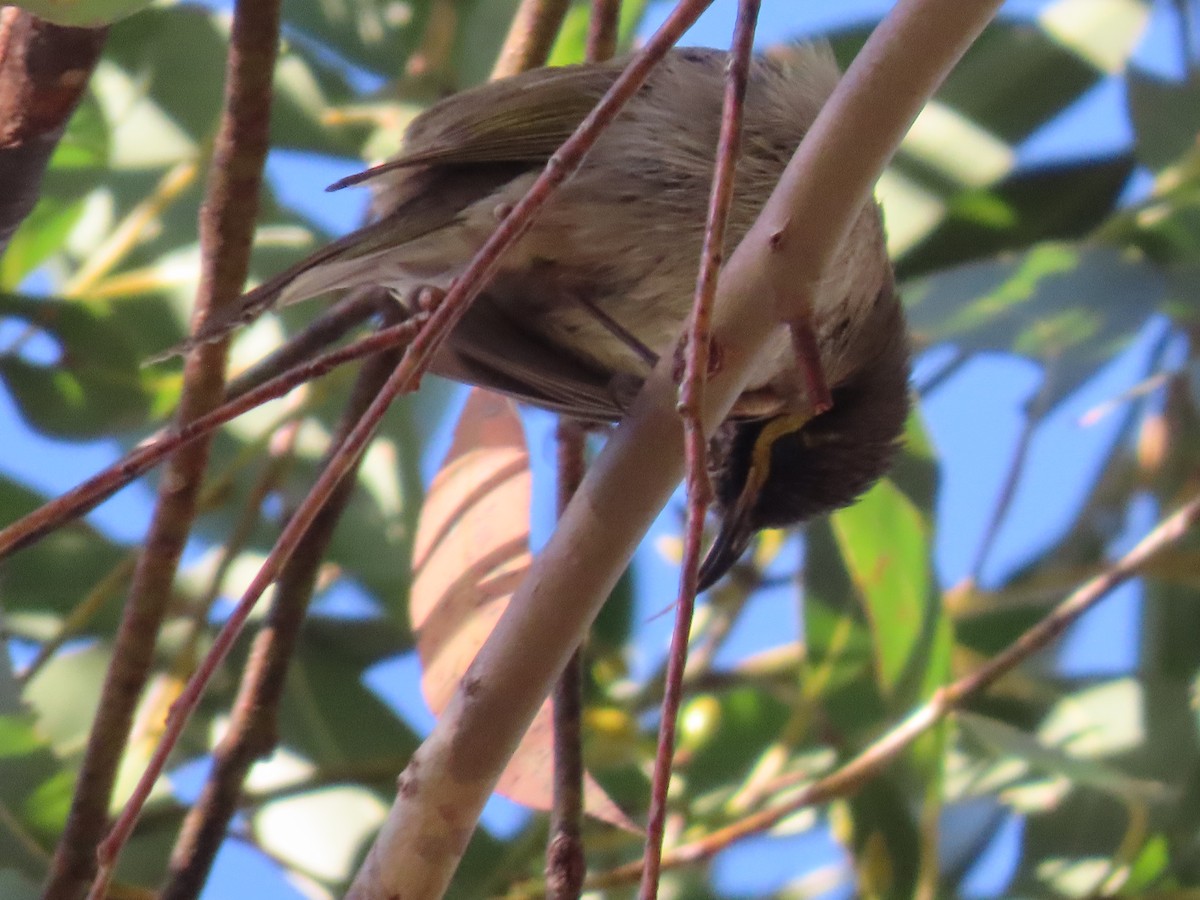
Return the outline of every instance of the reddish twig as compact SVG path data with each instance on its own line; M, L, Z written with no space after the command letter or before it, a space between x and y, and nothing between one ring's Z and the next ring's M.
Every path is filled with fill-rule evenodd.
M713 494L707 471L707 440L702 419L711 345L711 316L724 251L726 230L741 139L745 97L760 0L740 0L732 47L704 241L687 341L686 367L680 394L679 411L684 423L688 505L684 547L674 629L671 640L652 784L640 897L649 900L657 896L667 808L667 799L689 637L695 605L704 522Z
M848 795L876 776L916 740L952 712L990 687L1025 661L1051 644L1108 594L1141 572L1161 551L1178 541L1200 522L1200 495L1155 526L1132 550L1100 574L1086 582L1003 651L975 671L940 689L933 697L842 767L813 783L785 803L759 811L691 843L676 848L663 859L663 868L674 868L706 860L737 841L765 831L805 807ZM586 882L587 889L600 889L630 883L640 877L641 861L609 871Z
M548 895L556 900L570 900L579 896L586 870L582 833L584 767L582 758L583 658L581 645L572 655L556 683L553 696L554 775L550 833L547 850L546 878ZM585 474L586 430L580 422L561 417L556 430L558 479L557 508L560 516L574 495Z
M0 255L17 229L33 208L39 196L43 174L100 57L108 29L67 27L49 23L14 5L0 10Z
M195 442L174 457L160 485L157 502L116 639L67 822L58 845L47 888L48 897L75 897L82 893L96 870L94 851L105 827L116 773L140 694L151 666L155 640L166 609L180 555L189 534L208 457L208 441ZM272 80L278 45L279 3L240 3L235 7L227 72L225 109L215 143L208 187L199 222L202 259L194 326L236 302L247 273L263 167L267 152ZM185 424L215 408L223 396L226 344L218 343L199 348L187 358L178 417ZM104 864L91 887L95 896L104 897L112 870Z
M213 769L199 799L188 813L171 857L170 876L161 894L161 900L182 900L198 896L236 811L246 776L254 763L271 752L278 740L277 715L287 672L316 583L317 574L336 525L354 488L354 469L349 470L281 572L277 590L263 625L254 642L228 730L213 755ZM367 408L398 362L400 351L394 349L371 358L361 371L332 445L336 447Z
M387 291L373 286L351 290L325 310L268 356L229 381L225 400L232 400L287 372L312 360L315 355L339 340L351 330L376 314L385 313L396 307L395 302Z
M510 76L545 65L569 8L569 0L522 0L491 74L493 80Z
M77 487L47 503L0 531L0 560L46 535L71 520L86 513L152 468L172 453L209 433L219 426L268 401L282 396L301 384L321 377L340 365L411 341L424 319L414 319L382 330L345 347L332 351L294 368L226 402L212 411L152 437L121 459Z
M699 14L710 0L693 0L677 10L643 52L634 59L568 141L551 158L524 198L511 209L431 314L429 320L412 341L403 358L365 414L337 450L278 538L277 542L216 637L208 657L185 686L172 709L159 744L126 805L98 852L108 867L127 841L141 810L210 679L232 647L261 594L273 582L337 484L357 460L393 399L404 392L415 390L434 353L494 273L504 252L523 236L558 186L577 169L591 146L649 74L652 67L670 48L674 40Z
M584 773L582 735L584 661L582 642L567 662L555 685L553 696L554 784L546 868L547 891L554 900L570 900L579 896L586 871L585 851L582 839L582 822L584 811ZM558 479L557 512L561 516L581 483L586 470L586 430L580 422L560 417L556 433ZM620 0L604 0L593 5L585 60L598 63L611 57L615 45L593 40L593 35L606 33L611 25L615 30L615 17L619 14Z
M591 61L605 61L615 55L618 46L621 4L621 0L593 0L587 36L586 58Z

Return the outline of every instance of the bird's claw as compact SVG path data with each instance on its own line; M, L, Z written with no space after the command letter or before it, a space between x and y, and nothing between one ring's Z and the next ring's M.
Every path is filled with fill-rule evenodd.
M804 318L787 322L798 367L802 375L810 407L814 416L829 411L833 404L832 398L821 360L815 333L810 319Z

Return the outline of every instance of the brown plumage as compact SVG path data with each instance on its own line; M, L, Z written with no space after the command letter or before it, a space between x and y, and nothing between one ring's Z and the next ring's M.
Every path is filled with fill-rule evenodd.
M619 420L630 387L647 373L648 358L671 351L691 307L721 115L726 55L716 50L676 49L661 64L501 263L497 277L478 299L434 362L434 372L496 389L541 407L592 421ZM702 574L708 584L732 564L758 528L794 523L850 502L886 471L908 410L909 354L903 314L895 294L878 209L870 203L860 211L814 302L815 337L835 407L795 431L779 424L803 421L807 400L787 332L782 326L755 362L748 387L767 399L763 421L728 421L713 440L713 467L723 528ZM272 306L364 284L386 286L402 301L423 285L446 288L492 231L500 215L520 199L554 152L608 89L625 62L538 70L462 92L430 107L412 122L398 157L336 186L365 182L375 190L379 218L249 292L236 316L209 325L195 340L214 339ZM837 70L826 48L796 47L752 63L747 91L744 132L728 232L730 251L748 230L837 79Z

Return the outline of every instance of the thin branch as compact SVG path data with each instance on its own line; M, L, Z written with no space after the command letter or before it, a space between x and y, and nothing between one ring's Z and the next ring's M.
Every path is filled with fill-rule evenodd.
M553 795L547 851L546 880L548 893L555 900L572 900L580 895L586 870L586 859L582 836L582 821L584 812L583 711L584 647L582 642L571 656L555 684L553 695ZM558 478L557 513L561 517L586 473L586 431L582 423L561 417L556 430ZM586 58L587 62L601 62L612 56L612 48L592 41L593 31L604 29L603 16L618 14L620 2L596 4L592 12Z
M43 174L100 57L108 29L66 27L49 23L13 5L0 9L0 255L4 251L17 228L34 207L40 193Z
M51 871L47 897L75 897L82 894L96 869L94 851L106 825L115 777L137 703L152 662L155 639L164 616L178 562L190 530L208 456L209 441L200 441L176 454L162 480L155 509L119 629L71 807ZM263 166L266 157L272 81L278 44L279 12L278 2L239 2L235 9L227 71L225 109L216 141L207 194L200 216L202 263L195 318L196 326L237 301L248 267ZM224 393L225 342L200 347L187 358L178 419L184 424L218 406ZM105 868L92 884L95 895L103 898L110 871Z
M680 392L679 413L683 420L686 462L687 516L675 623L670 646L650 799L645 860L639 896L645 900L657 897L667 811L668 795L687 652L699 580L698 576L705 519L712 500L712 486L708 476L707 438L702 419L712 337L711 320L725 244L744 116L744 104L760 0L741 0L732 44L707 222L687 340L686 368Z
M188 814L171 856L170 875L161 895L162 900L185 900L199 895L237 808L246 776L255 762L272 751L278 740L277 716L289 663L293 656L328 544L353 490L355 469L348 471L281 572L278 587L266 620L255 639L228 731L214 754L214 767L200 797ZM395 350L372 357L364 366L342 417L332 447L336 447L361 416L399 361L400 351Z
M965 364L970 360L970 356L960 349L955 348L951 357L935 371L929 375L922 381L913 383L913 390L923 398L938 390L953 377L962 370Z
M303 417L289 416L269 432L267 460L241 505L241 509L223 545L206 587L188 611L188 631L171 663L171 675L178 682L185 680L194 670L203 640L208 633L211 613L233 564L248 545L263 517L263 506L268 496L281 485L294 459L294 451Z
M586 870L586 863L582 838L582 820L584 809L584 768L582 756L583 674L583 645L575 650L555 685L553 696L553 798L547 854L546 877L548 895L556 900L570 900L579 896ZM557 507L560 516L577 490L585 474L586 430L580 422L561 417L556 430L558 479Z
M397 306L388 293L374 286L350 291L264 359L230 380L226 394L227 401L235 399L313 359L314 355L344 337L348 332L375 315L385 313Z
M757 812L689 844L678 847L663 859L663 868L673 868L706 860L735 842L768 829L807 806L850 795L881 772L925 732L939 723L951 712L981 694L1016 667L1057 640L1078 619L1118 587L1139 574L1160 552L1178 541L1200 522L1200 496L1195 497L1148 533L1131 551L1073 592L1052 611L999 654L968 675L942 688L928 701L842 767L806 787L789 801ZM598 889L632 883L640 876L641 862L617 868L587 881L587 889Z
M711 0L691 0L674 13L638 57L634 59L568 141L553 155L524 198L511 209L432 312L427 323L410 343L402 360L360 421L339 447L287 525L213 643L209 655L180 694L173 707L162 738L122 812L97 852L108 868L130 836L144 804L209 681L237 639L259 597L274 580L341 479L358 458L396 395L416 388L433 355L496 270L504 253L527 232L534 218L561 183L577 170L591 146L642 84L657 61Z
M621 4L621 0L592 0L592 6L587 37L586 58L592 61L600 61L608 59L615 55L618 47Z
M570 0L522 0L491 74L493 80L510 76L545 65L568 10Z
M351 900L374 900L395 895L438 896L445 888L480 812L504 765L573 650L683 474L682 433L670 358L662 359L590 470L551 538L537 558L432 731L402 775L394 805L348 895ZM723 367L707 384L704 421L716 423L725 417L743 388L752 362L769 337L778 334L779 316L763 302L781 268L810 288L817 284L879 174L927 98L994 14L1001 0L901 0L867 43L817 119L759 217L723 270L714 317L714 338L722 348ZM679 4L668 22L689 24L704 5L697 2ZM784 259L773 247L785 231L790 254ZM664 36L661 32L646 46L661 49Z

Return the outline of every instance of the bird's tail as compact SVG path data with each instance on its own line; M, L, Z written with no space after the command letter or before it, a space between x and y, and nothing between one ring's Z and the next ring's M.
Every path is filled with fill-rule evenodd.
M362 284L374 257L387 249L380 239L386 234L385 219L357 230L330 244L245 293L236 305L209 316L190 337L148 360L147 364L157 363L188 352L196 347L221 340L242 326L251 323L269 309L309 299L333 290Z

